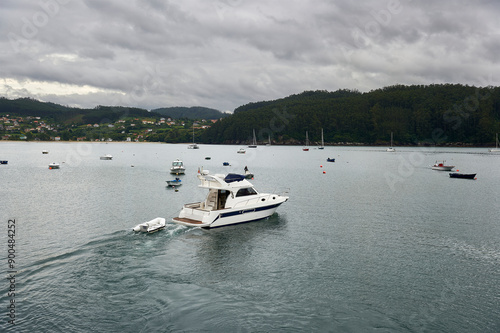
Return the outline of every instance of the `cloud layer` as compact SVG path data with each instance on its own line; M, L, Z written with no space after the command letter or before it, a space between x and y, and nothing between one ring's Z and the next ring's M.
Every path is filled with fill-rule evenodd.
M498 85L500 70L497 59L500 49L500 3L493 1L427 1L396 0L351 2L336 0L287 1L201 0L170 1L160 0L82 0L5 0L0 11L0 95L11 98L28 96L61 104L88 107L99 105L121 105L148 108L200 105L226 111L250 102L280 98L307 90L334 90L347 88L367 91L395 84L459 83L479 86Z

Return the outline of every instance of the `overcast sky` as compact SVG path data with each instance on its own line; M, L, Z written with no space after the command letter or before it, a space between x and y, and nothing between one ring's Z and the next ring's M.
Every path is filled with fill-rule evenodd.
M238 106L251 102L276 99L310 90L356 89L363 92L395 84L459 83L480 86L497 85L500 80L500 1L372 0L343 1L335 0L181 0L2 0L0 6L0 95L8 98L29 97L66 105L92 108L98 105L115 105L141 107L148 109L172 106L203 106L231 112Z

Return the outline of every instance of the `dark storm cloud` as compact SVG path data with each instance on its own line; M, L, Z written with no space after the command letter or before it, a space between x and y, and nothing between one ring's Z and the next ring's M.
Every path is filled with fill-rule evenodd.
M128 105L149 108L179 105L201 105L229 111L247 102L278 98L311 89L333 90L346 88L366 91L393 84L425 84L451 82L474 85L497 84L499 75L498 59L500 25L497 19L500 7L495 1L450 1L446 2L401 0L373 1L266 1L220 0L210 1L188 0L180 2L153 0L120 1L74 0L5 0L0 15L0 94L9 97L29 96L64 104L92 107L98 104Z

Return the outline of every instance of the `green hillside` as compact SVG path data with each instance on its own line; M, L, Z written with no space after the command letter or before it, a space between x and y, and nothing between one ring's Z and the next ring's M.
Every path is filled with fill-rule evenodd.
M394 132L394 145L465 143L480 145L494 142L495 133L500 131L500 90L497 86L480 88L455 84L421 86L419 85L408 86L398 85L375 90L365 93L350 90L326 91L308 91L273 101L266 101L247 104L236 109L233 116L224 119L205 131L202 139L207 143L247 143L252 136L252 129L256 130L258 142L267 142L269 135L274 143L291 144L302 144L305 140L305 132L308 131L310 140L318 142L324 129L325 142L334 144L341 143L386 144L390 139L390 133Z

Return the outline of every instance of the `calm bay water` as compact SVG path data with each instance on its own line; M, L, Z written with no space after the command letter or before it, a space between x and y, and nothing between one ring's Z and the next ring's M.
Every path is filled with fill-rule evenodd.
M329 147L303 152L300 147L262 146L237 155L238 146L200 146L200 150L188 150L186 145L103 143L22 143L0 142L0 159L10 162L0 166L1 270L4 274L0 283L0 331L25 332L176 332L184 331L243 332L431 332L500 332L500 198L500 155L489 155L486 149L442 148L398 148L396 153L387 153L382 147ZM205 192L197 187L196 169L202 166L212 172L242 172L245 165L256 175L253 184L261 192L288 192L290 199L268 220L210 230L194 229L171 224L163 231L150 235L136 234L130 229L137 224L158 217L175 217L183 204L204 198ZM7 256L8 246L7 227L9 219L16 219L15 327L8 323L9 289ZM178 193L165 187L171 161L181 158L188 169ZM450 179L447 172L433 171L428 167L437 160L446 160L464 173L477 173L477 180ZM48 170L50 162L61 162L61 170ZM114 156L113 161L100 161L99 156L110 153ZM327 157L337 158L335 163L326 162ZM231 162L231 167L222 167L224 161Z

